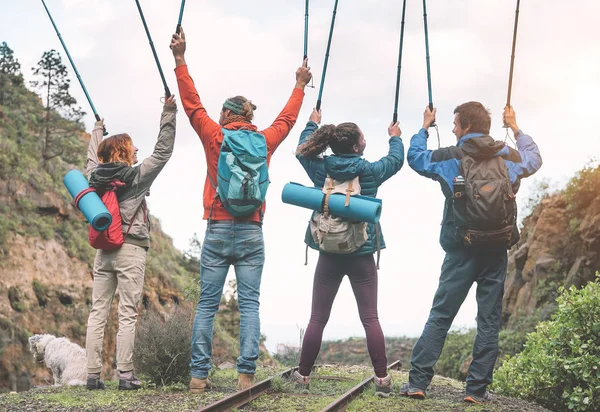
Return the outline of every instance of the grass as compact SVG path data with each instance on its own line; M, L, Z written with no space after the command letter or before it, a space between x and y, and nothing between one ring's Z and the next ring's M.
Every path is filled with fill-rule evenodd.
M138 391L117 391L117 381L108 381L106 391L88 391L83 387L42 387L18 394L0 394L0 410L7 411L37 410L68 411L113 411L117 410L138 411L194 411L234 392L237 381L236 369L212 370L210 377L213 389L202 394L190 394L181 385L158 390L151 384ZM464 384L454 380L435 376L426 401L416 401L398 396L400 385L408 379L408 372L390 371L393 378L393 395L385 399L375 397L372 384L348 406L348 411L408 411L464 411L468 412L485 411L495 412L504 411L543 412L548 410L524 401L494 396L493 402L484 406L471 405L463 403ZM245 407L243 411L319 411L354 386L372 374L371 368L362 366L326 366L316 368L311 376L310 394L301 394L294 386L284 379L277 379L269 393L258 398ZM259 368L255 379L259 381L282 371L278 368Z

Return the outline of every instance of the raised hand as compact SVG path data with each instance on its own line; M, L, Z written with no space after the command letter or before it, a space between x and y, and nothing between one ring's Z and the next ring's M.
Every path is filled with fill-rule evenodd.
M395 122L395 123L392 122L388 128L388 133L390 137L394 137L395 136L400 137L402 132L399 126L399 122Z
M503 121L506 126L510 127L514 134L517 135L519 130L520 130L517 124L516 119L516 114L512 106L507 106L504 108L503 117Z
M313 110L310 116L309 120L315 122L313 123L320 124L321 122L321 110L317 111L314 107Z
M303 89L306 87L306 86L310 81L312 77L312 73L310 71L310 67L307 66L308 59L304 59L303 63L301 67L297 69L296 74L296 87Z
M427 106L424 112L424 116L423 129L427 129L435 122L436 114L437 109L435 107L432 112L430 108L431 107Z
M169 47L171 48L174 58L175 56L176 66L185 64L185 60L184 57L186 49L186 45L185 34L182 27L179 34L176 33L172 35L171 43Z

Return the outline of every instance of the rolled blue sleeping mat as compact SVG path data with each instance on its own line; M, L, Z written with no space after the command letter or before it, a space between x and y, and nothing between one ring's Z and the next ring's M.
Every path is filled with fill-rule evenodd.
M382 202L380 199L363 196L351 196L349 205L345 207L346 196L342 194L332 194L329 199L329 210L332 215L342 217L350 220L361 221L371 223L378 223L381 214ZM282 202L322 212L324 194L320 188L308 187L293 182L285 185L282 194Z
M112 222L112 217L105 205L95 191L91 191L80 198L77 206L89 223L98 231L103 231L107 229ZM89 189L89 184L87 180L81 172L75 169L68 172L64 177L63 182L69 192L74 199L83 191Z

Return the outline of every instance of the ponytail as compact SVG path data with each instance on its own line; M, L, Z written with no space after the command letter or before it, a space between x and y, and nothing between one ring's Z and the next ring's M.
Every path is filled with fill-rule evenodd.
M343 123L337 126L333 125L325 125L321 127L316 131L301 145L297 148L296 155L304 157L315 157L323 153L330 147L334 154L351 154L355 153L354 146L359 144L361 132L358 126L354 123Z
M336 125L324 125L310 135L304 143L297 148L296 155L309 158L316 157L326 151L329 146L331 139L334 137L336 129Z

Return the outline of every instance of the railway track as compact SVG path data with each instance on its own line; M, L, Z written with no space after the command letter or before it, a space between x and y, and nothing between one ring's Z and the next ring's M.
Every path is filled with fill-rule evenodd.
M247 389L236 392L211 404L201 407L198 412L215 412L228 411L234 408L242 408L268 392L273 387L273 383L279 379L288 380L297 367L286 370L278 374L257 383ZM346 406L362 393L369 385L372 381L372 376L370 376L342 394L322 409L322 412L333 412L345 410ZM400 360L388 365L388 369L400 369L401 365ZM343 380L343 378L329 377L324 377L320 379L339 379Z

